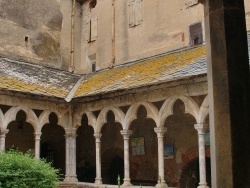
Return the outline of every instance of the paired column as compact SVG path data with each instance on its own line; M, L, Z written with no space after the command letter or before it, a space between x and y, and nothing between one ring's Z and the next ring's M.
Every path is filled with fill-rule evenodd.
M164 134L166 133L167 129L165 128L154 128L155 133L156 132L158 140L158 168L159 178L158 182L157 187L160 187L165 186L163 187L168 187L168 186L165 181L164 174Z
M65 137L66 141L66 172L64 181L69 182L76 182L78 181L76 177L77 177L76 174L76 133L74 132L69 132L71 133L66 133Z
M124 181L123 185L131 185L130 176L130 168L129 151L129 138L132 133L132 131L130 130L124 130L120 131L123 136L124 142Z
M10 131L7 129L1 129L0 136L0 152L4 151L5 149L5 142L6 134Z
M205 148L205 143L204 132L205 128L204 124L195 124L194 126L198 133L198 137L199 151L199 172L200 180L198 188L208 188L206 180L206 165Z
M100 139L102 135L101 133L96 133L94 134L96 146L96 173L95 184L102 184L101 169L101 141Z
M39 131L34 133L35 137L35 158L39 159L40 157L40 141L41 139L40 138L42 133Z

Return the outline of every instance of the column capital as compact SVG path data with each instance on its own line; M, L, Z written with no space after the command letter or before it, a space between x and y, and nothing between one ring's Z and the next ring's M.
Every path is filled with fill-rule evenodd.
M9 131L9 129L0 129L0 135L6 135Z
M71 132L66 132L66 134L64 136L67 138L76 138L77 135L76 132L70 131Z
M199 135L200 134L204 134L205 128L206 128L205 124L195 124L194 127L196 129Z
M37 136L41 136L42 134L42 132L41 131L38 131L34 132L34 135Z
M124 138L124 139L128 139L130 136L131 134L132 136L133 131L131 130L122 130L120 131Z
M95 140L96 139L100 139L102 135L101 133L94 133Z
M154 127L155 134L156 132L158 139L160 137L164 137L164 135L167 131L167 128L163 127L156 127L155 129Z
M35 133L34 131L35 139L36 140L40 140L40 138L42 134L42 132L40 131L36 131Z

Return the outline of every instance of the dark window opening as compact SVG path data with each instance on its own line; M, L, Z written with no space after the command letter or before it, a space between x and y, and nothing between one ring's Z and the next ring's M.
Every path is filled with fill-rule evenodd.
M91 65L91 71L94 72L96 71L96 54L91 54L93 55L89 55L88 57L90 61Z
M195 46L203 43L202 27L202 25L199 21L199 23L195 23L197 24L190 25L189 29L190 35L190 46Z
M28 42L28 38L29 37L25 36L25 42Z
M96 62L92 63L92 72L95 72L96 70L96 63L94 63Z
M89 4L89 8L91 9L95 8L95 7L97 3L97 1L96 0L92 0Z

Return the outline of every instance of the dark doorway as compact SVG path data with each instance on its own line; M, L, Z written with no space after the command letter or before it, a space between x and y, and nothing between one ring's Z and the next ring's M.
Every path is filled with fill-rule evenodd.
M120 183L124 182L123 181L124 175L124 162L122 158L118 156L116 156L112 159L111 164L109 168L110 180L110 184L114 184L114 185L118 183L118 175L120 178Z

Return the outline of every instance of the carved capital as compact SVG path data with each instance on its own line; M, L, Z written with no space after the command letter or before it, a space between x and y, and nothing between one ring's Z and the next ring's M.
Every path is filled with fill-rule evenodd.
M164 128L160 128L156 127L158 128L154 128L155 133L156 133L158 138L163 138L165 133L167 132L167 128L163 127Z
M129 139L130 135L132 135L133 131L131 130L122 130L120 131L124 138L125 139Z
M96 139L100 139L102 135L101 133L94 133L95 140Z
M9 131L9 129L1 129L0 132L0 136L6 136L6 135Z
M204 124L195 124L194 127L197 131L199 135L200 134L204 134L205 128Z
M40 140L40 138L42 134L42 132L40 131L36 131L35 133L34 131L35 139L36 140Z

